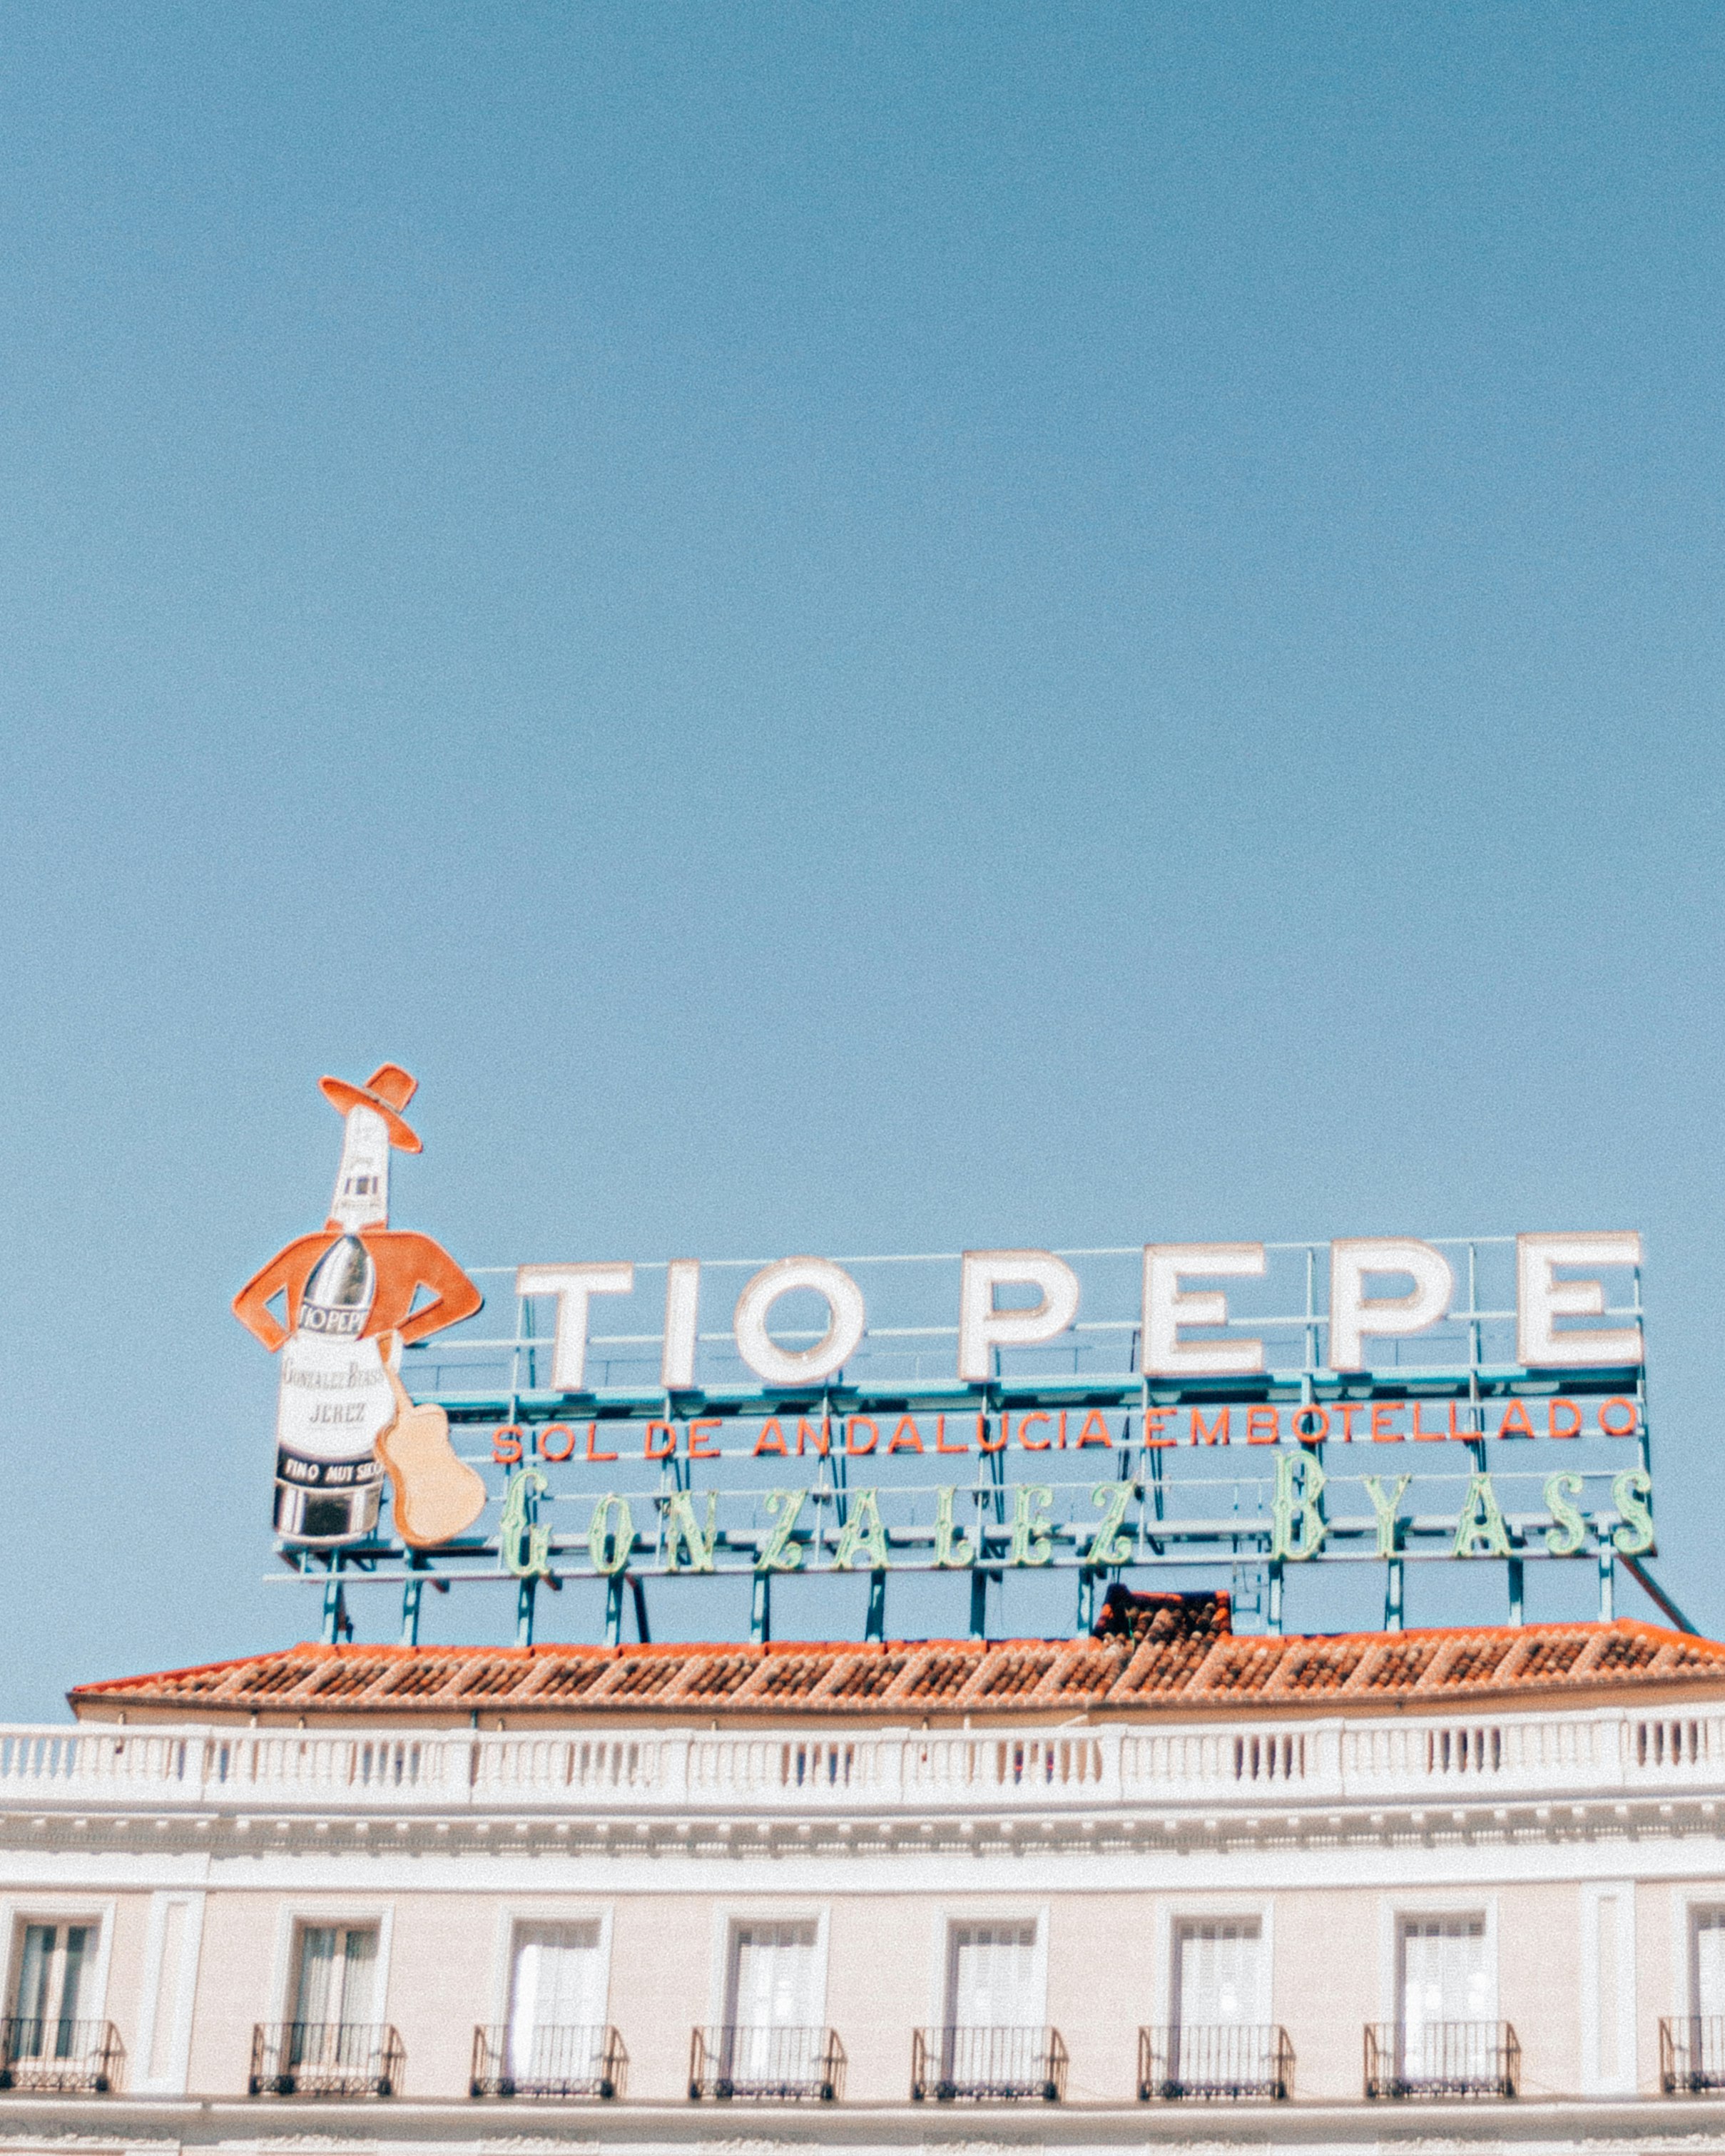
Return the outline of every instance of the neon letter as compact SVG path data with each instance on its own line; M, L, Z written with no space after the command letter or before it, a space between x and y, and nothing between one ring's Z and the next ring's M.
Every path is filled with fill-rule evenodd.
M517 1269L516 1293L522 1298L551 1294L558 1297L553 1363L553 1386L561 1392L579 1392L584 1387L590 1297L597 1295L631 1293L633 1287L634 1267L626 1262L564 1265L523 1265Z
M1473 1473L1452 1544L1452 1554L1458 1558L1483 1556L1506 1558L1512 1554L1508 1532L1488 1473Z
M697 1348L700 1266L698 1260L673 1260L667 1265L661 1384L667 1389L693 1388Z
M1276 1486L1271 1505L1270 1557L1296 1561L1310 1558L1320 1551L1328 1531L1317 1502L1327 1480L1314 1454L1285 1448L1278 1457Z
M876 1491L873 1488L852 1491L849 1494L848 1515L833 1556L832 1569L862 1568L883 1570L888 1568L888 1558L885 1532L880 1518Z
M807 1493L806 1490L775 1491L769 1493L765 1502L767 1512L778 1516L777 1522L756 1558L754 1569L759 1573L799 1569L802 1562L802 1548L790 1538Z
M1639 1327L1558 1331L1557 1320L1564 1317L1598 1317L1605 1312L1605 1291L1599 1279L1556 1281L1554 1267L1584 1265L1639 1267L1642 1255L1639 1234L1630 1232L1517 1235L1517 1360L1528 1368L1609 1367L1640 1364L1644 1351Z
M1372 1475L1362 1478L1374 1509L1377 1522L1377 1555L1386 1558L1395 1555L1398 1506L1412 1478L1405 1472L1397 1478L1393 1489L1387 1496L1380 1478Z
M787 1258L765 1266L747 1283L738 1300L733 1321L735 1342L741 1359L770 1385L790 1386L819 1382L836 1373L863 1337L867 1312L862 1291L853 1279L835 1263L816 1256ZM795 1352L781 1348L768 1333L766 1318L775 1301L796 1289L811 1289L827 1302L829 1316L825 1335L814 1347Z
M1014 1486L1010 1563L1020 1566L1041 1566L1050 1563L1053 1549L1051 1538L1034 1532L1045 1524L1053 1504L1053 1491L1046 1486L1018 1485Z
M1435 1246L1413 1239L1383 1238L1337 1240L1331 1245L1328 1366L1338 1371L1359 1371L1367 1367L1362 1345L1367 1337L1403 1337L1429 1329L1447 1316L1453 1292L1453 1276L1447 1260ZM1411 1279L1411 1291L1400 1296L1368 1297L1365 1292L1366 1280L1372 1274L1395 1274Z
M1216 1244L1182 1245L1146 1245L1144 1251L1142 1327L1144 1371L1153 1375L1244 1375L1259 1373L1264 1366L1263 1342L1255 1337L1182 1342L1178 1333L1182 1326L1221 1327L1228 1323L1226 1296L1220 1290L1182 1293L1179 1282L1185 1275L1233 1277L1260 1277L1265 1271L1264 1247L1260 1244Z
M1586 1520L1571 1501L1581 1496L1584 1486L1582 1476L1568 1472L1552 1474L1543 1484L1543 1499L1555 1524L1546 1531L1545 1542L1549 1555L1560 1558L1575 1555L1582 1548L1586 1534Z
M1000 1348L1041 1344L1068 1328L1078 1314L1080 1289L1077 1274L1052 1253L1038 1250L965 1252L961 1265L958 1376L965 1383L984 1382L992 1375L992 1350ZM1032 1308L997 1309L996 1290L1002 1286L1029 1286L1038 1290L1040 1300Z

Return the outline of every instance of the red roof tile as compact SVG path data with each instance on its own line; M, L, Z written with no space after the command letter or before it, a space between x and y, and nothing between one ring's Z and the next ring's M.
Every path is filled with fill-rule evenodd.
M975 1642L593 1646L547 1645L526 1649L302 1645L229 1662L83 1685L68 1696L80 1718L140 1711L188 1719L250 1716L387 1721L429 1714L455 1721L474 1712L574 1720L645 1713L662 1718L868 1716L876 1720L1092 1712L1114 1716L1285 1712L1291 1708L1376 1712L1389 1703L1440 1710L1485 1697L1522 1701L1652 1688L1725 1690L1725 1645L1622 1619L1616 1622L1277 1639L1157 1625L1135 1640Z

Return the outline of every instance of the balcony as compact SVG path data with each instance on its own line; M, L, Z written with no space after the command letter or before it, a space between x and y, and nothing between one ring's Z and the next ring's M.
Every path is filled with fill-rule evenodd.
M1047 2027L938 2028L916 2030L913 2042L912 2100L995 2102L1030 2099L1058 2102L1064 2094L1068 2061L1066 2049L1058 2030Z
M105 2020L49 2020L13 2017L0 2020L0 2090L49 2093L106 2094L120 2087L125 2053L113 2024Z
M507 1810L528 1822L579 1813L597 1821L626 1820L668 1835L689 1818L805 1820L862 1809L985 1825L1013 1817L1115 1817L1141 1825L1143 1807L1201 1806L1219 1816L1259 1817L1268 1803L1374 1809L1634 1799L1711 1799L1725 1760L1725 1707L1712 1706L1679 1717L1625 1707L1556 1708L1403 1720L1391 1716L1255 1722L1249 1734L1198 1723L1149 1727L1109 1725L1079 1732L914 1732L859 1726L804 1733L683 1729L616 1732L260 1730L9 1724L0 1727L0 1799L52 1817L151 1807L152 1816L200 1818L214 1807L286 1818L386 1815L398 1822Z
M1291 2093L1294 2053L1285 2030L1272 2024L1140 2027L1137 2093L1140 2101L1220 2100L1223 2101L1286 2100Z
M1660 2022L1660 2086L1665 2095L1702 2093L1725 2088L1725 2017L1712 2016L1662 2017Z
M624 2093L628 2056L618 2030L608 2025L538 2027L520 2032L503 2025L475 2028L469 2092L474 2097L590 2097L609 2100Z
M721 2025L693 2030L688 2087L691 2101L710 2096L717 2100L835 2102L842 2094L846 2056L836 2030L825 2027Z
M291 2022L255 2025L248 2093L254 2097L391 2097L399 2092L405 2056L399 2032L389 2025Z
M1518 2094L1522 2052L1513 2027L1504 2022L1447 2021L1416 2025L1367 2025L1364 2032L1364 2092L1367 2100L1419 2097L1514 2097Z

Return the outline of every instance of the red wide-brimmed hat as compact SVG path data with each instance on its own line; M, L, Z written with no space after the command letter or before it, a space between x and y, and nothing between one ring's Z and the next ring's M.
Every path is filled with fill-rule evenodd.
M368 1107L384 1119L393 1146L412 1153L422 1151L421 1141L399 1114L417 1090L417 1081L402 1067L387 1062L373 1072L362 1088L327 1075L319 1081L321 1090L333 1106L343 1114L355 1106Z

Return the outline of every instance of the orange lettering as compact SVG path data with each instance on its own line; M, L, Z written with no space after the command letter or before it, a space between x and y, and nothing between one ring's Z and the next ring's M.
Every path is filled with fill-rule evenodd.
M1292 1419L1293 1433L1298 1438L1307 1442L1321 1440L1328 1435L1329 1419L1327 1411L1321 1405L1310 1404L1295 1410ZM1316 1417L1316 1427L1310 1427L1311 1419ZM1309 1426L1302 1429L1302 1421Z
M798 1457L804 1456L806 1440L821 1456L827 1456L831 1444L831 1418L823 1417L817 1434L806 1419L799 1419L796 1450Z
M722 1429L723 1422L714 1418L689 1421L687 1427L687 1455L693 1459L713 1459L722 1456L718 1450L709 1448L697 1434Z
M1637 1404L1631 1399L1619 1396L1608 1399L1600 1404L1598 1414L1599 1424L1602 1434L1610 1437L1625 1437L1634 1435L1640 1425ZM1608 1413L1620 1409L1627 1413L1628 1419L1625 1424L1615 1418L1608 1421Z
M764 1453L775 1452L782 1456L786 1455L788 1449L782 1426L777 1419L772 1419L765 1424L758 1437L751 1456L760 1456Z
M853 1416L847 1419L846 1424L845 1451L851 1456L865 1455L873 1452L878 1440L879 1431L875 1422L867 1417ZM857 1442L857 1434L859 1430L867 1430L870 1435L866 1445Z
M1112 1442L1105 1419L1099 1410L1092 1409L1087 1414L1074 1449L1079 1449L1090 1445L1099 1445L1112 1449Z
M671 1456L675 1451L677 1445L677 1430L674 1423L661 1421L649 1421L646 1427L644 1443L644 1457L650 1460L659 1460ZM655 1445L655 1432L663 1432L665 1440L663 1445Z
M1151 1408L1145 1409L1143 1417L1146 1428L1145 1444L1150 1447L1164 1447L1172 1445L1177 1440L1162 1435L1164 1426L1177 1412L1172 1408Z
M497 1464L512 1465L520 1461L523 1455L523 1440L525 1432L519 1425L505 1425L494 1431L492 1460Z
M1048 1449L1053 1441L1051 1436L1037 1441L1030 1440L1026 1434L1032 1424L1053 1424L1050 1414L1038 1411L1021 1418L1018 1434L1021 1447L1028 1450L1038 1450Z
M540 1457L548 1462L560 1463L572 1458L575 1443L575 1433L572 1426L554 1423L543 1427L539 1434L538 1448ZM548 1441L554 1432L566 1436L568 1441L560 1450L553 1450Z
M987 1434L987 1419L986 1414L979 1413L977 1416L977 1440L979 1451L990 1454L1002 1450L1007 1444L1007 1435L1004 1426L997 1440L990 1441Z
M1406 1433L1391 1426L1392 1418L1400 1412L1399 1405L1393 1403L1374 1403L1371 1409L1372 1438L1373 1442L1403 1441Z
M1247 1410L1247 1441L1249 1445L1274 1444L1280 1441L1280 1410L1273 1405L1254 1405Z
M1558 1396L1548 1403L1548 1435L1554 1439L1573 1439L1579 1435L1583 1424L1582 1412L1575 1402ZM1559 1427L1559 1410L1563 1410L1566 1427Z
M615 1461L619 1456L615 1452L600 1452L595 1450L596 1435L596 1422L590 1423L587 1438L586 1455L587 1460L597 1463Z
M1417 1399L1411 1404L1413 1419L1411 1436L1414 1440L1429 1441L1445 1441L1451 1433L1445 1430L1428 1432L1424 1429L1421 1410L1422 1404ZM1453 1403L1450 1417L1453 1422Z
M1355 1416L1364 1411L1364 1404L1354 1402L1338 1402L1337 1411L1341 1414L1343 1424L1343 1442L1352 1442L1352 1422Z
M1496 1436L1501 1439L1511 1435L1522 1435L1531 1439L1536 1435L1525 1405L1521 1401L1512 1401L1507 1405Z
M936 1440L936 1453L954 1454L967 1454L970 1449L967 1444L948 1445L945 1440L945 1416L942 1414L937 1415Z
M921 1454L924 1450L914 1418L907 1414L902 1418L886 1448L888 1455L901 1449Z
M1210 1445L1230 1443L1231 1409L1225 1406L1218 1410L1213 1427L1206 1425L1199 1409L1193 1407L1191 1410L1192 1430L1189 1442L1195 1445L1201 1443Z

